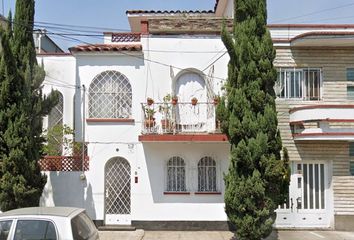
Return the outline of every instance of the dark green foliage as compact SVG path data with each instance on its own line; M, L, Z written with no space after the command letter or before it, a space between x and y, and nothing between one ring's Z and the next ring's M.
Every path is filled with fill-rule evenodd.
M46 181L46 177L41 174L39 167L37 163L42 154L43 143L42 132L42 119L57 102L57 93L53 92L47 99L42 96L41 85L45 76L44 70L37 65L32 33L33 28L34 8L34 0L17 0L16 5L15 21L11 25L11 13L9 19L9 24L6 30L0 29L1 46L0 71L0 156L1 163L0 176L0 207L2 211L8 210L21 207L38 206L40 197Z
M275 93L273 89L277 76L276 70L273 66L273 61L275 57L275 52L270 35L266 27L266 0L235 0L234 32L232 36L223 27L222 38L230 57L228 68L228 79L225 87L226 93L217 110L217 114L221 122L222 131L228 136L231 146L231 153L229 170L224 178L226 187L225 198L225 210L231 222L235 224L237 239L257 240L267 236L271 233L275 217L275 209L286 200L288 195L289 175L288 159L286 149L284 155L283 161L280 154L282 146L279 130L277 128L277 118L275 100Z

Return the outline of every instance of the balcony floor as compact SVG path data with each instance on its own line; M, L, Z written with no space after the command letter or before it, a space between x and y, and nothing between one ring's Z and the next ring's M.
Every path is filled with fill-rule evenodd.
M144 142L227 142L228 140L227 136L224 134L172 134L150 134L146 135L140 135L139 137L139 141Z

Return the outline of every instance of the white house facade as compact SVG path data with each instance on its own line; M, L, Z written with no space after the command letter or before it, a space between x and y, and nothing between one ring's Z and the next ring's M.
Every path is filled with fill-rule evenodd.
M85 208L98 225L130 225L147 229L224 229L228 227L224 206L224 192L223 173L227 171L229 162L229 144L226 136L220 132L218 119L215 113L217 102L215 96L223 94L222 86L226 82L228 57L219 34L224 17L229 28L232 24L233 1L218 0L213 11L194 11L188 12L127 10L132 33L105 33L104 43L71 47L69 54L38 54L38 62L43 64L46 71L44 91L48 92L53 88L59 90L62 95L59 106L49 115L46 128L58 124L66 124L75 130L75 141L85 143L86 147L80 157L47 157L42 162L42 167L48 176L48 181L40 204L47 206L73 206ZM288 147L292 170L289 201L278 208L275 226L281 228L326 228L351 229L354 216L354 165L353 157L354 153L353 105L354 81L354 25L269 25L277 55L274 63L280 73L276 88L279 123L284 146Z

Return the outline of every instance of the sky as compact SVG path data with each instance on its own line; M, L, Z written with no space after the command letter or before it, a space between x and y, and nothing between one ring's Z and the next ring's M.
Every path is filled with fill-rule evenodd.
M46 28L50 37L64 50L67 51L68 47L88 43L102 43L101 39L98 35L105 31L125 32L130 29L126 15L126 10L134 10L138 9L145 10L214 10L215 0L36 0L35 28ZM268 23L343 23L354 24L354 0L267 0L268 19ZM1 13L7 16L10 9L14 12L15 0L1 0ZM57 33L70 33L75 33L95 35L88 38L81 36L70 36L62 37ZM81 26L90 26L90 28L84 28Z

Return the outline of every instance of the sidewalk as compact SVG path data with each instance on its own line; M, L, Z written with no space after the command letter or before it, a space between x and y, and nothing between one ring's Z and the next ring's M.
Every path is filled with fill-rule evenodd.
M114 232L106 231L100 231L100 240L113 240L117 239L122 240L229 240L233 239L233 233L226 231L145 231L140 229L135 231L118 231ZM275 231L265 240L354 240L354 232L325 231L281 231L276 232Z

